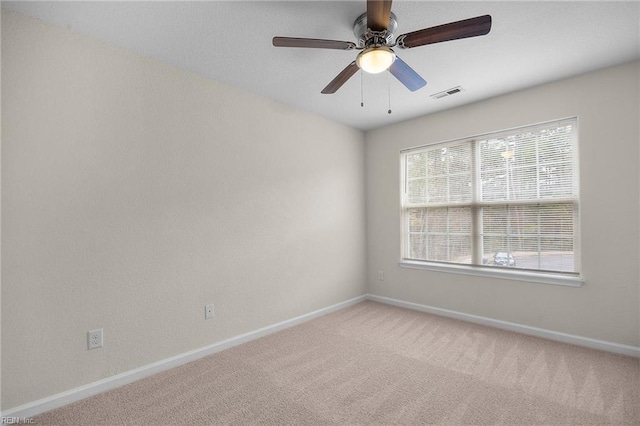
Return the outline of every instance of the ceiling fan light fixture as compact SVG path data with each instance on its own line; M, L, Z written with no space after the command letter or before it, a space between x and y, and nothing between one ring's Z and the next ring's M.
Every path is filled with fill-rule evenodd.
M359 68L368 73L375 74L382 72L388 69L395 60L396 56L392 49L386 46L382 46L380 47L375 47L366 49L359 53L356 59L356 62Z

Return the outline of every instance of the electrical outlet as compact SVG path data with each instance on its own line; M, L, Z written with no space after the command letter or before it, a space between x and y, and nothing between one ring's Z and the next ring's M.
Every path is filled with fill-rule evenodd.
M94 349L99 348L103 346L103 329L96 329L98 330L93 330L88 332L87 335L88 340L87 345L88 343L88 349Z
M381 270L379 270L378 273L378 280L383 281L384 279L384 272Z
M214 317L214 305L212 304L207 304L209 305L205 305L205 319L210 319Z

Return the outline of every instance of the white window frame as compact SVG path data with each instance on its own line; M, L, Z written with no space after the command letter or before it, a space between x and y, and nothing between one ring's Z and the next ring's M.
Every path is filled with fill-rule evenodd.
M517 133L525 129L530 129L558 124L569 121L574 121L576 125L575 134L578 139L579 125L577 116L482 134L441 142L431 143L401 150L399 155L400 163L400 213L401 241L399 266L403 268L416 269L510 280L577 287L581 286L585 281L582 268L576 273L566 273L481 266L477 264L474 265L410 259L404 256L408 249L408 224L405 214L405 201L407 187L406 176L406 155L411 152L438 146L444 147L467 142L472 144L477 140L492 138L512 132ZM579 215L577 220L574 231L574 256L581 266L581 260ZM578 142L574 146L575 163L576 167L575 174L576 183L579 187L579 173ZM476 261L483 255L477 253L477 235L473 235L473 256ZM475 200L471 202L472 210L483 205ZM474 153L472 160L478 168L479 156ZM580 197L578 193L576 205L578 209L576 215L580 214ZM474 169L472 177L474 185L478 186L476 173ZM472 221L478 221L474 211ZM475 144L472 149L475 152Z

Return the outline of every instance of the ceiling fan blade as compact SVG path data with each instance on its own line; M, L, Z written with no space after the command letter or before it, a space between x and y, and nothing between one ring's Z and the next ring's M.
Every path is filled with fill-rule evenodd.
M427 83L419 74L403 61L397 56L395 60L389 68L389 70L394 77L395 77L412 92L424 87Z
M354 49L357 45L353 42L330 40L305 38L283 37L274 37L272 41L274 47L290 47L313 48L348 50Z
M392 0L367 0L367 27L373 31L382 31L386 30L389 24Z
M478 17L467 19L416 31L402 35L397 38L397 45L402 48L409 48L453 40L484 35L490 32L492 20L491 15L484 15Z
M323 94L333 94L357 72L359 68L354 60L330 82L321 92Z

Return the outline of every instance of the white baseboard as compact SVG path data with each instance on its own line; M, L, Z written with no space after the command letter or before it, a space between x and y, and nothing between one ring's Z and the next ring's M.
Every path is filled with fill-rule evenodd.
M80 400L133 382L152 375L204 357L235 346L302 323L363 301L367 299L366 294L304 315L303 315L224 340L192 351L187 352L110 377L35 401L4 411L0 414L1 418L28 418Z
M181 354L110 377L7 410L1 413L0 417L21 418L28 418L45 412L127 384L232 347L302 323L363 301L368 300L448 317L507 330L577 345L640 358L640 347L625 345L572 335L464 313L375 295L367 294L294 318L221 341L211 345Z
M548 339L581 346L640 358L640 347L609 342L543 329L475 315L434 307L404 301L376 295L368 294L367 299L373 301L429 313L493 327Z

